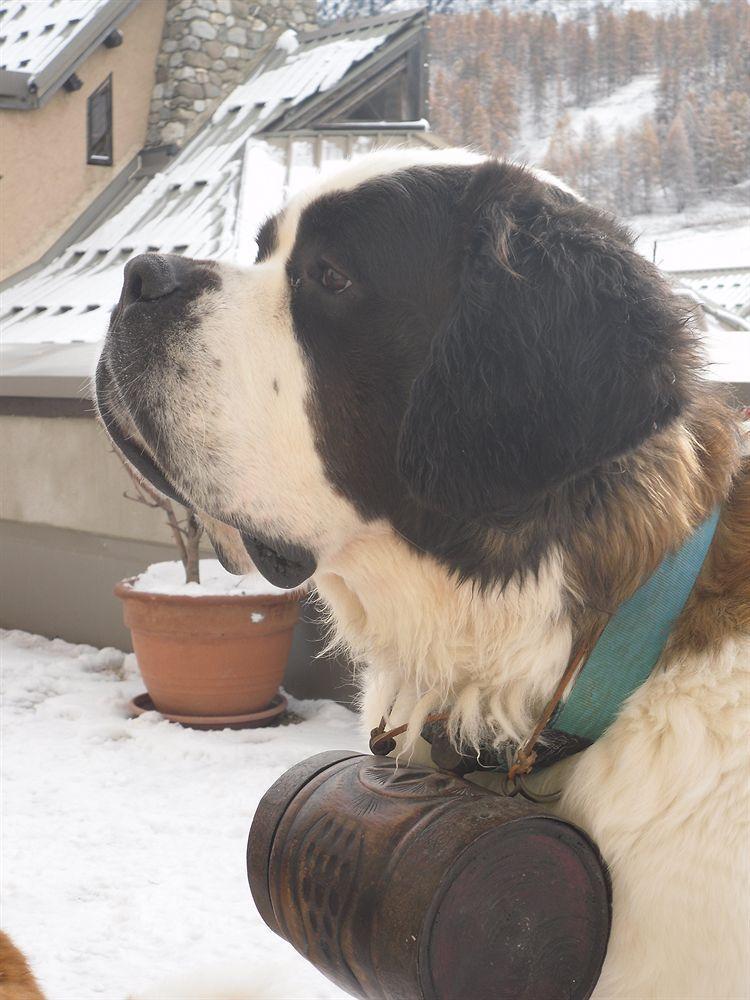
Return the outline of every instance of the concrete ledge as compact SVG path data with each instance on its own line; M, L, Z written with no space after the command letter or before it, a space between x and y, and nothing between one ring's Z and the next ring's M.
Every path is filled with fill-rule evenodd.
M86 343L55 344L47 343L32 344L4 343L0 346L0 395L19 397L92 399L91 379L101 347L100 343Z
M0 416L10 416L52 418L68 417L93 419L95 415L94 405L91 399L70 397L54 398L42 396L5 396L0 394Z

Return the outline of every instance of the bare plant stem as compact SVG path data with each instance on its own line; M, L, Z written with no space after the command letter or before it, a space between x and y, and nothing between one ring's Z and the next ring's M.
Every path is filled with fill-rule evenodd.
M186 581L200 583L199 545L200 539L204 529L192 511L187 512L185 535L186 541L187 559L185 563Z

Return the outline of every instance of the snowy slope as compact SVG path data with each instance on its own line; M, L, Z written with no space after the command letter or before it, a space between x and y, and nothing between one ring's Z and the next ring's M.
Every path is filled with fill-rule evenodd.
M750 267L750 205L717 201L707 201L679 214L645 215L628 218L628 225L637 236L637 248L651 260L653 256L653 244L656 243L656 263L665 270L675 272L705 268L718 269Z
M573 106L565 108L570 120L571 130L580 138L583 134L586 123L590 118L597 122L605 139L612 139L619 128L629 129L637 125L642 117L654 111L656 99L657 74L650 73L637 76L627 84L617 88L609 95L585 107ZM551 121L548 125L535 130L527 121L522 135L514 145L513 156L519 161L540 165L544 159L555 122Z
M264 926L251 900L245 874L245 850L249 824L262 793L291 764L325 749L364 749L354 714L330 702L291 702L303 722L273 729L210 733L185 730L152 713L130 720L126 702L143 689L132 656L44 639L21 632L0 632L3 678L2 841L2 925L28 957L49 1000L119 1000L156 986L151 997L187 999L184 989L169 993L157 983L179 973L195 985L198 966L222 967L225 979L236 966L242 1000L257 996L252 984L264 983L259 996L330 1000L346 996ZM270 975L277 989L267 988Z
M662 269L672 272L688 271L697 268L719 269L750 266L750 231L745 224L735 222L720 226L709 226L705 228L683 227L673 232L660 233L652 231L643 233L639 241L639 249L648 256L654 241L656 242L656 262ZM656 216L656 221L671 218Z

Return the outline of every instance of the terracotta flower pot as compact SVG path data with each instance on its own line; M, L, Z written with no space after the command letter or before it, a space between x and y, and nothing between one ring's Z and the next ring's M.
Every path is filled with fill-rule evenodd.
M164 714L200 718L237 717L265 710L276 694L283 677L291 645L294 626L299 616L299 592L275 595L216 595L194 596L151 593L132 589L130 579L116 584L115 593L124 603L124 622L131 630L133 646L143 679L155 707Z

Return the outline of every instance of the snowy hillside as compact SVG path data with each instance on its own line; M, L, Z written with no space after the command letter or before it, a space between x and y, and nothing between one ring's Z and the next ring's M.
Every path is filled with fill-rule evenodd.
M654 114L656 102L656 91L658 79L655 73L647 73L636 77L600 100L586 106L572 105L566 109L571 131L578 139L582 139L588 122L595 121L606 139L613 139L618 128L628 129L637 125L644 115ZM523 123L521 134L515 141L511 152L515 159L532 164L542 164L545 158L555 126L549 123L535 124L530 115Z
M655 262L666 271L679 272L700 269L717 269L750 268L750 202L743 205L710 200L682 213L641 215L628 218L628 225L638 237L637 248L650 259L654 256L654 244L656 244Z
M679 215L705 205L716 205L722 232L731 227L731 215L748 202L742 186L750 176L750 75L745 54L750 48L750 3L725 0L369 0L323 0L320 14L328 19L423 7L429 11L430 120L434 131L449 142L548 168L593 202L636 222L646 241L683 228ZM689 240L698 257L688 260L687 241L670 241L683 247L677 267L705 268L710 240ZM731 259L750 265L750 254L737 245ZM645 226L640 218L667 216L663 225Z
M476 8L434 13L429 22L430 120L435 131L450 142L545 167L592 202L626 217L681 212L707 202L746 204L747 194L742 186L750 177L750 74L745 53L750 50L750 3L718 0L710 4L617 2L608 4L572 2L561 5L555 0L521 0L513 3L495 2Z
M731 313L730 328L735 331L750 306L750 79L746 55L750 48L750 3L719 0L705 4L617 0L603 4L578 0L493 0L480 6L465 0L444 0L429 19L430 117L434 131L449 142L546 168L592 202L626 220L637 238L640 251L667 271L683 273L679 283L714 309Z

